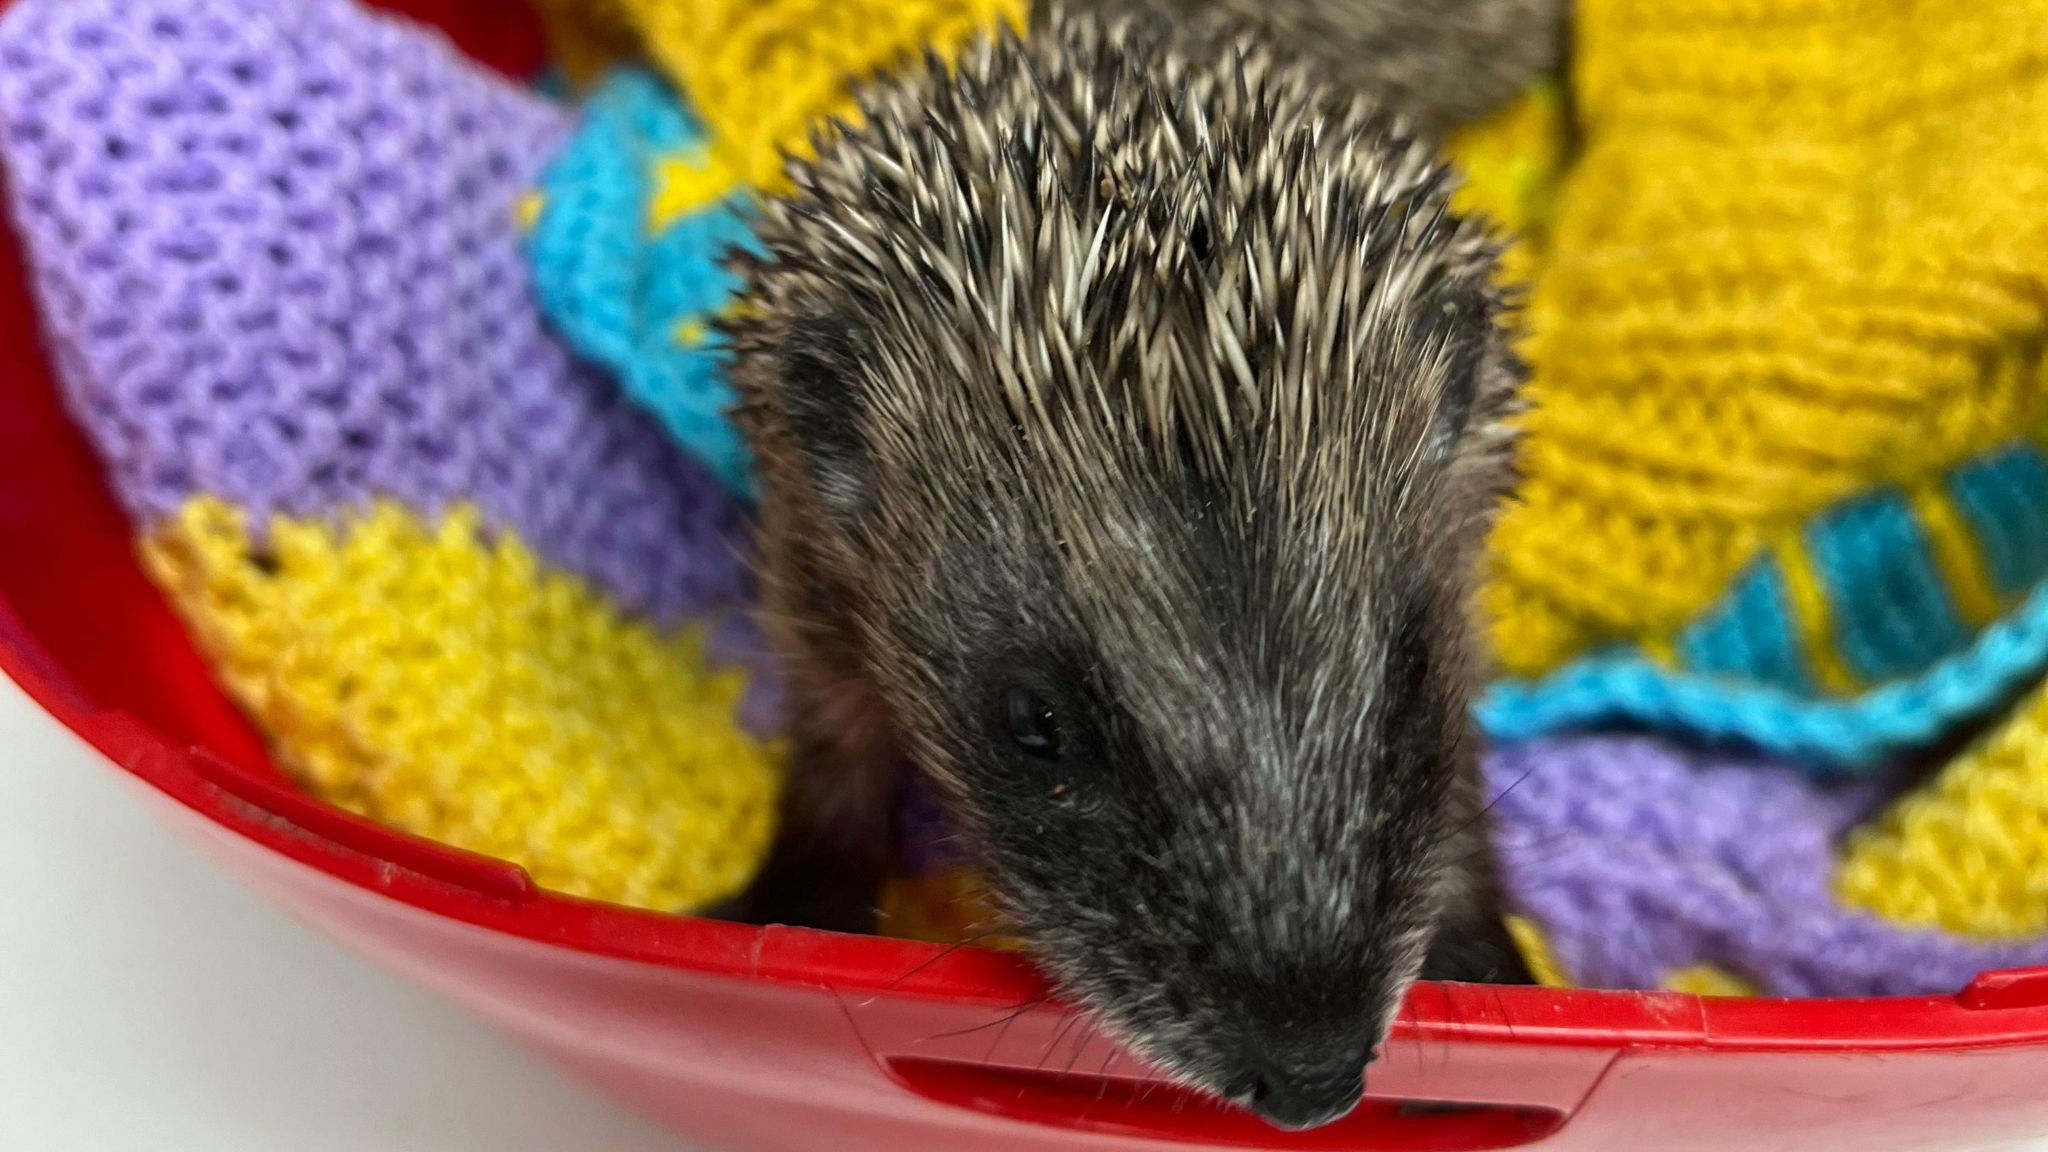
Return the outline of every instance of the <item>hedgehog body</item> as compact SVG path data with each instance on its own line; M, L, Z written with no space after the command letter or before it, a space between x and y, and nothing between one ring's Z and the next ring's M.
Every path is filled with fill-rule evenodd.
M1503 346L1488 235L1449 210L1449 174L1397 121L1247 41L1220 55L1191 47L1158 22L1058 14L1023 41L1006 32L965 53L951 73L935 63L868 89L860 128L830 133L761 220L762 255L744 260L749 305L731 325L740 421L763 469L761 545L769 626L790 662L795 752L782 845L752 897L755 915L833 927L865 926L898 763L914 762L937 782L1019 934L1066 992L1163 1068L1291 1127L1324 1122L1357 1102L1361 1072L1417 971L1456 979L1514 978L1519 970L1496 915L1465 710L1473 678L1469 586L1477 542L1507 478L1517 368Z
M1174 21L1183 39L1212 51L1244 35L1256 36L1279 53L1306 62L1331 83L1376 100L1402 114L1418 131L1435 136L1485 117L1561 66L1567 51L1569 0L1090 0L1099 11L1146 13Z

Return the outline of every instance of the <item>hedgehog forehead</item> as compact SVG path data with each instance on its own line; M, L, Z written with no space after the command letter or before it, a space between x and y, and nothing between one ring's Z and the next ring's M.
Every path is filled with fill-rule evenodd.
M913 526L927 508L953 509L980 526L1086 513L1143 490L1183 499L1198 485L1260 554L1351 569L1404 547L1398 534L1427 520L1435 473L1420 458L1451 363L1447 347L1466 319L1453 294L1484 290L1493 254L1480 227L1448 213L1449 178L1428 147L1357 101L1333 96L1254 51L1231 61L1191 62L1154 40L1079 20L1047 40L992 39L967 53L952 76L938 65L866 91L861 124L821 141L814 161L795 168L796 194L766 205L760 234L772 256L756 273L774 315L824 310L862 327L861 422L876 465L894 476L883 496ZM1077 522L1047 532L1098 567L1114 540ZM973 505L991 475L1008 475L1043 495L1037 504ZM1331 610L1340 581L1303 581L1293 599Z
M1038 59L1023 45L1001 40L969 60L955 79L943 73L869 93L865 126L827 147L802 182L811 202L802 215L828 226L813 238L855 277L947 294L959 307L983 307L1006 291L1036 292L1015 315L1024 322L1068 326L1083 322L1105 292L1157 283L1169 289L1254 293L1246 304L1261 312L1275 307L1295 273L1361 260L1410 277L1475 254L1469 243L1444 244L1439 225L1450 195L1447 175L1428 148L1356 100L1336 100L1296 72L1255 67L1251 62L1180 76L1175 69L1136 70L1122 54L1105 63L1059 51ZM1417 216L1433 217L1428 228L1408 228ZM1265 267L1240 267L1257 256L1270 262Z
M1345 551L1313 558L1286 546L1281 533L1202 516L1203 510L1137 496L1126 488L1096 495L1092 506L1060 499L1046 502L1061 535L1063 607L1117 681L1116 694L1144 714L1148 727L1173 744L1183 737L1192 744L1158 750L1168 756L1202 746L1221 753L1232 740L1253 739L1277 747L1285 732L1314 734L1303 722L1318 692L1336 688L1360 705L1373 694L1387 613L1375 608L1397 594L1373 569L1370 553Z
M1399 411L1343 412L1428 399L1428 358L1405 368L1410 384L1365 395L1363 377L1405 369L1392 361L1427 349L1407 334L1432 323L1426 304L1435 285L1485 269L1490 253L1478 228L1447 215L1449 181L1429 150L1359 102L1334 98L1254 53L1221 66L1193 67L1170 54L1135 64L1157 45L1125 51L1089 24L1051 45L997 38L968 53L954 76L940 69L867 92L862 126L823 144L816 162L799 172L797 200L770 208L766 237L781 256L819 273L843 311L863 317L883 352L874 368L886 407L958 418L993 398L1009 420L1037 426L1044 444L1074 435L1178 454L1177 441L1196 441L1210 465L1228 467L1219 448L1248 431L1398 421ZM1053 425L1061 407L1089 410L1092 420ZM987 395L940 396L935 381Z

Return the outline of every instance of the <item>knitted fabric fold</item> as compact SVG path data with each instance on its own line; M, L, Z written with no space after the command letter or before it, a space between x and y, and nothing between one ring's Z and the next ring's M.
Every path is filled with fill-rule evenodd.
M288 767L323 797L413 831L523 864L546 887L653 907L696 908L731 894L750 876L769 835L776 782L773 747L736 717L772 722L772 686L749 671L760 644L733 615L751 591L735 542L744 522L733 502L647 418L551 338L533 301L515 220L518 199L571 131L564 112L465 62L440 36L337 0L20 0L0 16L0 151L62 390L134 522L145 563Z
M579 127L527 202L527 248L539 303L562 336L588 360L610 372L632 398L658 417L671 436L739 497L750 498L754 489L749 456L726 412L734 397L726 378L726 353L713 323L732 301L739 285L723 263L733 249L751 247L747 190L715 158L695 117L657 75L626 66L606 76L583 103Z
M1973 721L2038 678L2048 656L2048 458L2034 440L2017 440L1911 487L1874 489L1776 535L1721 599L1672 638L1589 654L1538 680L1496 682L1478 712L1490 735L1506 741L1620 721L1748 744L1822 773L1872 771Z
M1619 722L1740 741L1822 771L1871 770L1978 717L2048 666L2041 434L2048 417L2048 221L2038 209L2048 170L2028 141L2048 132L2048 28L2025 2L1807 0L1769 13L1732 0L1679 0L1652 8L1598 0L1577 6L1573 76L1581 146L1558 185L1541 258L1529 278L1522 351L1533 369L1522 487L1494 536L1485 596L1503 680L1481 711L1489 731L1505 740Z
M1591 736L1533 741L1494 751L1485 765L1502 875L1525 942L1559 982L1609 988L1701 987L1783 996L1868 996L1952 993L1982 970L2048 964L2048 922L2008 936L1960 932L1934 923L1910 898L1888 908L1859 889L1838 892L1844 837L1886 799L1874 782L1819 784L1779 765L1642 736ZM1969 840L1936 836L1890 856L1894 872L1913 872L1931 889L1990 891ZM1848 849L1853 874L1882 870L1885 845ZM2033 852L1998 862L2029 869L2045 844L2036 832ZM2039 871L2018 871L2000 879L2024 884ZM2039 805L2014 823L2039 823Z
M633 53L632 59L644 59L689 100L705 126L712 162L740 183L773 192L785 187L782 152L807 155L813 130L831 119L855 122L859 115L850 90L858 81L914 60L928 50L948 59L971 37L1003 23L1022 26L1027 0L537 0L561 52L571 55L586 78L599 70L594 62L599 53Z
M719 261L748 238L747 203L776 185L771 153L844 104L848 76L1021 12L979 0L847 7L638 0L554 7L571 24L591 11L577 117L468 65L435 36L336 0L20 0L0 16L0 153L63 391L135 524L141 557L286 766L320 796L394 825L525 865L548 888L646 907L701 910L743 886L771 834L780 714L739 547L750 484L712 324L735 290ZM1684 0L1649 11L1586 0L1572 82L1584 122L1579 154L1557 179L1561 101L1542 91L1452 148L1474 179L1465 204L1526 232L1509 271L1530 293L1525 349L1535 369L1526 490L1495 538L1486 594L1505 677L1481 701L1492 815L1518 940L1554 982L1793 996L1946 992L1985 968L2048 963L2048 420L2040 367L2048 226L2035 220L2048 166L2011 142L2048 123L2048 33L1994 5L1802 2L1766 17L1730 0ZM899 935L961 940L998 927L987 893L927 798L911 791L883 927ZM1917 782L1890 768L1989 715L1993 729ZM1566 734L1625 722L1663 732Z

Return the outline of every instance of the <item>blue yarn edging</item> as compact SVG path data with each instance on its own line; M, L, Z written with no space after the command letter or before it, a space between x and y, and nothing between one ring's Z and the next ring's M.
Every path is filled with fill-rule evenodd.
M1979 714L2037 678L2048 661L2048 584L2042 584L2012 613L1983 629L1971 646L1932 665L1918 677L1896 681L1849 700L1810 701L1776 689L1668 671L1637 655L1598 656L1577 661L1538 681L1501 680L1489 686L1474 709L1484 735L1497 742L1523 740L1588 727L1626 723L1677 730L1710 739L1744 743L1790 761L1814 775L1864 774L1884 768L1895 753L1937 740L1958 723Z

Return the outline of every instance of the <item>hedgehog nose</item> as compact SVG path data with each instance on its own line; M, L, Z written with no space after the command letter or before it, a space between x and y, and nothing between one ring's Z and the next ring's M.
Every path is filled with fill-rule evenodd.
M1319 1127L1348 1115L1359 1103L1363 1094L1364 1058L1353 1051L1333 1058L1320 1054L1273 1053L1253 1067L1247 1079L1251 1087L1246 1102L1250 1109L1269 1123L1284 1130L1297 1131Z

